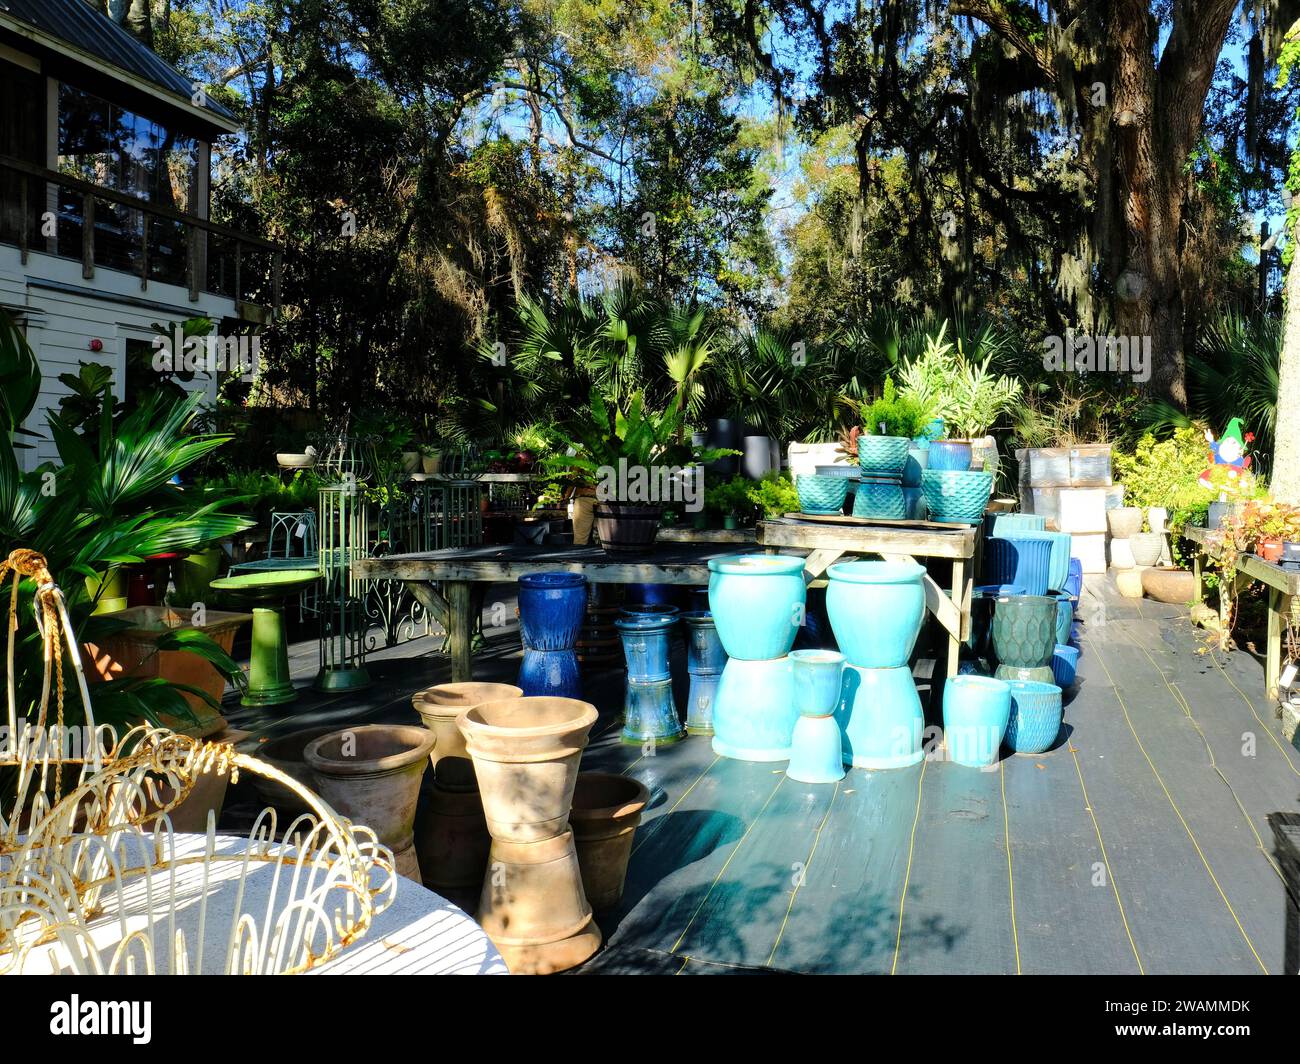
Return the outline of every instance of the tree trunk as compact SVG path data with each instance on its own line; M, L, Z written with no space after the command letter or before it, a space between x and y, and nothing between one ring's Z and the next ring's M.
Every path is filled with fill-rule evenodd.
M1274 456L1270 481L1270 489L1274 497L1294 505L1300 505L1300 417L1287 415L1300 407L1300 254L1294 254L1288 270L1286 284L1286 304L1282 346L1280 358ZM1300 241L1300 226L1292 237Z

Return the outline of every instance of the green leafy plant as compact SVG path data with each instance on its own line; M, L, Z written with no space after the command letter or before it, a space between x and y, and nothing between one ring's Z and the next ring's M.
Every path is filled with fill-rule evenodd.
M925 349L919 356L903 365L898 372L902 394L919 403L934 416L943 418L950 438L975 439L985 436L1001 417L1014 409L1022 394L1020 382L992 370L993 353L986 355L982 361L968 355L945 339L946 324L935 334L927 337Z
M912 439L921 435L931 419L930 409L914 396L897 393L893 380L886 378L882 396L861 409L864 434L907 438Z
M736 476L706 488L704 501L707 509L724 516L729 515L744 519L752 518L756 509L754 501L750 498L750 487L753 482L741 476Z
M797 491L789 474L771 471L758 481L751 482L749 497L767 518L779 517L787 513L798 512L801 508L799 503Z
M1177 430L1168 439L1160 440L1150 433L1144 434L1137 442L1132 452L1114 450L1112 454L1112 468L1115 481L1124 484L1126 505L1142 507L1161 506L1174 510L1206 505L1214 496L1200 482L1200 476L1212 462L1201 427L1189 426Z

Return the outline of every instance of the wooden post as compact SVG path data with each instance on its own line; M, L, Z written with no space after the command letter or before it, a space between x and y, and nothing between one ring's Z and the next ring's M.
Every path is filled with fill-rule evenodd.
M473 627L471 583L464 581L448 581L445 585L445 596L448 603L450 616L449 635L452 682L464 682L472 679L472 649Z
M199 298L198 251L197 228L191 224L186 226L187 244L187 265L186 269L189 300L196 303Z
M95 210L94 197L89 193L83 193L83 200L82 265L83 279L93 279L95 271L94 250L94 238Z
M1283 593L1275 587L1269 587L1268 592L1266 655L1266 688L1270 699L1278 702L1280 693L1281 645L1282 633L1285 626L1285 619L1283 615Z

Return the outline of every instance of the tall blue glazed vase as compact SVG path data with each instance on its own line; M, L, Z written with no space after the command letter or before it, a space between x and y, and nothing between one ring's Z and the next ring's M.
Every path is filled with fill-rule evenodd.
M586 612L587 582L581 574L562 572L545 572L521 576L518 583L518 601L523 652L518 683L526 696L549 696L581 698L581 679L574 646Z

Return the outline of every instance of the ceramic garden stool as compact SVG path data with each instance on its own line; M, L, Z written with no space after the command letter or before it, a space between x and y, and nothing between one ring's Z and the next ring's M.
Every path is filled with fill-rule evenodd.
M689 690L685 726L688 734L713 735L713 711L722 672L726 664L727 656L717 632L711 613L706 610L695 610L680 614L680 619L686 628L687 669L689 678Z
M1013 681L1010 685L1010 713L1005 739L1007 746L1017 753L1043 753L1054 744L1059 734L1063 720L1062 695L1060 687L1052 683Z
M305 569L258 572L212 580L210 587L251 606L253 614L252 639L247 690L241 698L241 705L258 707L280 705L295 701L298 697L291 681L288 659L288 643L283 620L284 602L295 597L320 578L318 571Z
M975 675L961 675L946 680L943 699L943 713L945 745L949 759L958 764L971 767L987 768L996 764L999 750L1006 731L1011 710L1010 702L1011 688L1007 682L994 678Z
M844 657L841 653L825 650L796 650L791 653L794 693L800 715L794 727L789 764L785 772L790 779L806 783L834 783L844 778L841 732L833 713L839 703Z
M564 572L545 572L521 576L517 582L521 638L524 647L517 684L526 695L580 698L581 681L576 651L576 642L585 617L587 598L587 582L581 574Z
M674 700L669 662L669 650L672 631L676 624L676 609L671 615L644 614L621 617L614 623L623 642L628 674L624 705L624 723L620 739L625 743L663 745L674 743L685 737Z
M573 831L569 825L580 759L598 715L594 706L571 698L526 697L482 704L463 712L458 721L477 777L485 818L492 840L476 918L502 955L512 974L542 974L569 969L588 959L603 941L584 891Z
M806 594L803 557L775 554L749 554L710 559L709 606L721 645L728 657L719 682L713 717L713 750L721 756L759 762L788 760L797 712L794 702L791 665L788 655L805 618Z
M318 793L332 808L355 823L371 827L380 842L393 851L395 871L411 880L423 882L414 841L414 822L422 777L429 766L429 754L435 743L435 736L423 727L408 725L367 725L335 730L308 743L303 757L316 776Z

